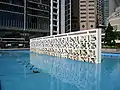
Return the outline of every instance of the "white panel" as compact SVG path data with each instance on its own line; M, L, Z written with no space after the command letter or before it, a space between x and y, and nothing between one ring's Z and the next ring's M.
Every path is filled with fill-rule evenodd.
M96 63L101 63L101 29L92 29L94 30L89 30L74 32L62 34L51 36L36 38L30 40L30 49L33 53L34 52L41 54L47 54L53 56L68 58L75 60L80 60L80 61Z

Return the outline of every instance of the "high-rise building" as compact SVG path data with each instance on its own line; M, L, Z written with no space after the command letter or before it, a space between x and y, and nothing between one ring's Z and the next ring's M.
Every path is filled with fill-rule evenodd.
M95 26L96 22L96 13L95 4L95 0L90 0L92 1L86 0L79 0L79 16L80 20L79 18L80 22L80 30L85 30L83 29L87 30L85 29L95 28L96 24Z
M79 8L78 3L79 5L78 0L51 0L51 7L50 11L51 9L50 13L51 11L50 16L51 14L50 18L51 16L50 21L50 29L51 35L59 34L60 33L64 33L71 32L79 30L79 14L78 12Z
M75 31L79 31L79 0L71 0L71 31L74 32Z
M100 25L104 25L104 1L102 0L96 0L97 2L97 8L96 6L97 11L97 15L96 19L97 23L96 22L96 27L99 27Z
M0 0L0 31L1 35L0 37L1 37L7 33L19 32L21 34L28 35L30 37L45 36L50 34L49 26L50 22L50 1L48 0Z
M107 19L109 16L109 0L104 0L104 24L106 24Z
M102 0L79 0L79 20L80 24L79 22L80 26L80 30L92 29L97 27L98 25L103 24L103 11L102 7L103 9L102 4L103 4Z
M60 12L59 14L60 10L60 7L59 9L60 3L60 1L58 0L51 0L50 9L50 35L55 35L61 33L59 32L60 30Z

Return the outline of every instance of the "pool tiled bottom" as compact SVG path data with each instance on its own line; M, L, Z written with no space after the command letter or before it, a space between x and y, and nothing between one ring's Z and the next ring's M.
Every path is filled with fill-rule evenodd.
M119 58L114 57L110 58L106 56L103 57L103 62L100 64L94 64L76 61L68 59L53 57L54 56L40 55L33 53L28 52L30 51L1 51L0 56L0 73L1 89L4 90L120 90L120 62ZM33 72L34 70L39 71L39 73L35 73Z

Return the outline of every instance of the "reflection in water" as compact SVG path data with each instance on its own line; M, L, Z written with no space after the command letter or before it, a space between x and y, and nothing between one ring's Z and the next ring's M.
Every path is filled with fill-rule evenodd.
M118 53L115 57L103 56L107 54L102 55L103 61L101 64L93 64L76 61L67 59L54 57L45 55L40 55L32 53L31 52L31 55L29 51L5 51L1 53L0 60L0 77L2 90L120 90L120 58L118 57ZM35 69L39 70L40 73L33 73L33 70L37 70Z
M41 55L33 53L29 53L31 54L30 57L30 63L36 66L36 67L41 69L41 71L42 71L49 74L50 75L60 80L65 83L68 83L75 86L81 90L100 90L100 79L101 75L100 77L101 69L101 64L94 64L88 63L77 61L72 60L68 59L53 57L54 56ZM52 82L51 83L52 85Z

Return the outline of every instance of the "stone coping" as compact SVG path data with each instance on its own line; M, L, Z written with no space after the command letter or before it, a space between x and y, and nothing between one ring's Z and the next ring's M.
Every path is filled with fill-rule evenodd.
M113 53L120 54L120 49L107 49L103 48L102 51L102 53ZM30 50L30 48L12 48L8 49L0 49L0 51L7 50Z
M103 48L102 51L104 53L111 53L120 54L120 49L109 49Z
M7 50L5 51L10 50L30 50L30 48L8 48L6 49L0 49L0 51L2 51Z

